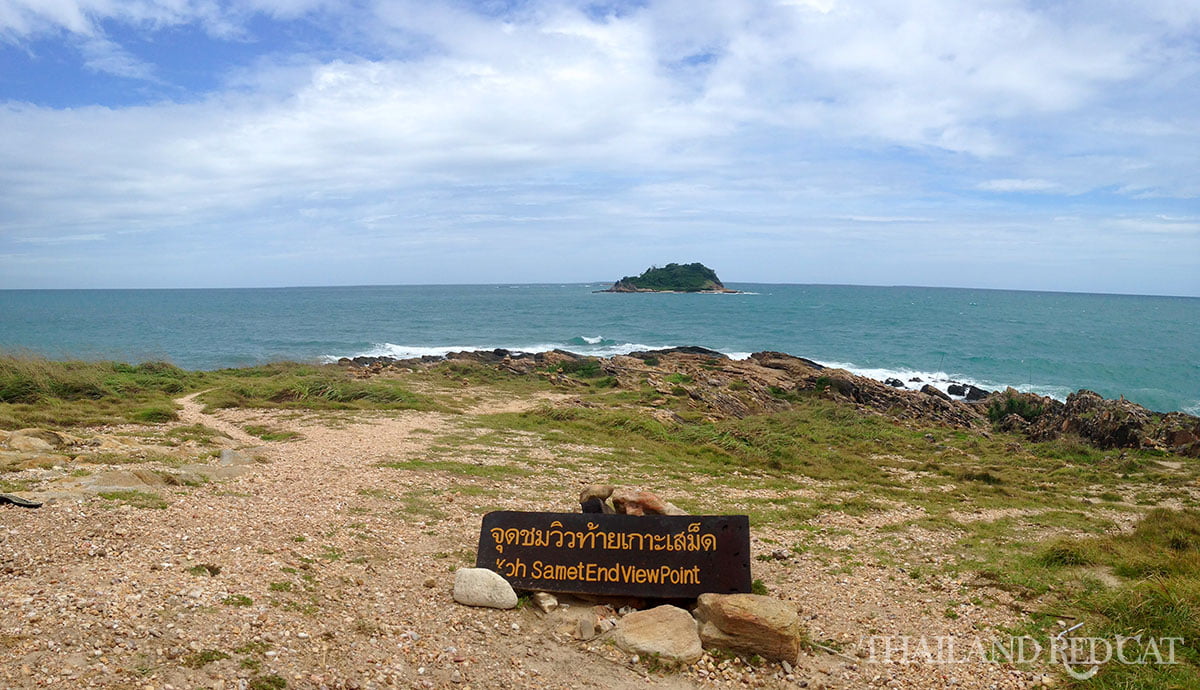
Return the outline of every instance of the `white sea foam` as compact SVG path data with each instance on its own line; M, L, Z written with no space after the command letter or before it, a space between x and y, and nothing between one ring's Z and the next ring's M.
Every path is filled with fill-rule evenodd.
M343 357L389 357L397 359L419 358L425 356L444 356L452 352L471 351L488 351L499 348L515 352L532 353L546 352L552 350L561 349L581 354L602 357L628 354L632 352L662 349L672 346L665 346L618 342L606 339L601 336L581 336L561 343L539 343L527 345L478 345L420 346L386 343L378 344L364 351L350 354L327 354L320 357L321 361L328 363L336 362Z
M1053 398L1062 401L1075 390L1061 386L1034 384L1009 384L974 378L961 374L938 371L923 371L907 368L892 369L860 367L852 363L829 361L819 361L818 363L828 367L844 369L854 374L881 381L896 379L904 383L904 388L908 390L918 390L927 384L949 395L948 388L953 383L972 385L984 390L1003 390L1010 386L1020 392L1029 392ZM950 396L959 400L964 396Z

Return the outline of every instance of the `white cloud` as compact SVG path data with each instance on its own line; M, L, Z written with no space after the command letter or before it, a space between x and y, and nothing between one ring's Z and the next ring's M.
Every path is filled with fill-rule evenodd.
M924 217L890 216L853 216L846 216L842 219L855 222L866 223L927 223L932 222L936 219Z
M93 36L82 41L80 48L85 60L85 66L93 71L107 73L115 76L145 80L152 79L154 74L153 66L132 56L117 44L99 36Z
M1060 189L1061 185L1052 181L1041 179L994 179L978 183L977 188L985 191L1008 192L1048 192Z
M1125 233L1145 233L1155 235L1189 235L1200 236L1200 219L1194 218L1176 218L1160 216L1121 218L1108 220L1104 223L1105 227Z
M61 244L81 242L92 242L106 240L106 235L98 233L86 234L44 237L21 237L16 239L16 242L32 244Z

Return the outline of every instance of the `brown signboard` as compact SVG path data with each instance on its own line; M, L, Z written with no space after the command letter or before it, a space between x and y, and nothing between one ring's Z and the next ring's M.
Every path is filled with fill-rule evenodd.
M518 590L634 596L652 598L693 598L703 593L749 593L751 585L748 517L739 515L707 516L635 516L610 514L495 511L483 516L476 566L498 572Z

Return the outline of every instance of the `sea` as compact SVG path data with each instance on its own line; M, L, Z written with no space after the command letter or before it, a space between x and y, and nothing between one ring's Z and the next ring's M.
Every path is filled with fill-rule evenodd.
M764 349L788 353L880 380L895 378L916 389L929 382L944 390L952 380L991 390L1010 387L1063 399L1078 389L1090 389L1108 397L1122 396L1157 411L1200 413L1200 298L938 288L779 284L728 284L742 294L645 294L597 293L606 283L130 290L0 290L0 351L62 359L141 361L166 360L188 369L219 369L286 360L317 363L358 356L409 357L494 348L533 352L559 348L582 354L604 356L676 346L703 346L739 359Z

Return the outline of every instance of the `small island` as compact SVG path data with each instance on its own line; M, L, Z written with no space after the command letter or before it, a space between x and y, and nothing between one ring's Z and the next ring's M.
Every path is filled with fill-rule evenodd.
M738 293L739 291L728 289L721 283L714 270L700 263L682 264L670 263L663 267L651 267L639 276L627 276L615 282L611 288L596 292L618 292L622 293L645 292L690 293Z

